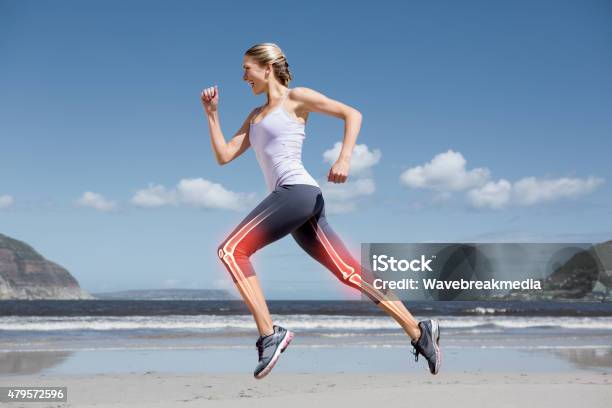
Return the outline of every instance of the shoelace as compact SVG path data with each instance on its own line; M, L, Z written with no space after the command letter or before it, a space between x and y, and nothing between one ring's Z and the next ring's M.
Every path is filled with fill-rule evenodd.
M272 334L265 336L260 336L258 340L256 342L256 347L258 351L258 359L261 361L264 350L263 341L265 337L268 337L273 335L275 333L273 332Z

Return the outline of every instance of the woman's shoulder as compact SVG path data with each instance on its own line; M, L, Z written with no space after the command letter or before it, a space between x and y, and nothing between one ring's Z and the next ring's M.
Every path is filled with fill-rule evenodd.
M311 103L319 101L321 98L325 98L325 95L317 91L312 88L301 86L303 87L296 87L291 89L289 93L289 98L295 101L303 103Z
M301 87L290 88L289 93L288 95L293 98L299 99L301 98L308 97L308 95L316 91L310 88L301 86Z

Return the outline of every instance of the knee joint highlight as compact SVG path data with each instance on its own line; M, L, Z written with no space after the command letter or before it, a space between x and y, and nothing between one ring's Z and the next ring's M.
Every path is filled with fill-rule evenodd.
M225 258L228 256L233 256L233 252L225 250L224 245L222 245L218 247L217 254L220 259L225 262Z

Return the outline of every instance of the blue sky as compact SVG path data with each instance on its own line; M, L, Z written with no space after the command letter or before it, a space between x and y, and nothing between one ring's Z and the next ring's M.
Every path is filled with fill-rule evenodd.
M64 266L91 292L143 288L231 288L231 281L215 255L217 245L266 193L264 180L251 149L228 166L218 166L212 155L206 121L198 98L202 87L219 85L221 125L227 140L231 138L251 109L265 100L254 96L240 77L243 52L257 42L277 42L285 52L294 76L292 87L307 86L361 110L364 120L348 185L329 186L324 180L342 137L343 122L316 113L309 118L303 157L304 165L323 186L331 225L357 257L360 242L491 241L542 242L593 242L612 238L612 163L612 5L606 1L425 2L411 1L339 4L312 0L297 7L288 2L233 2L75 1L45 2L1 0L0 5L0 232L29 243L46 257ZM258 252L251 258L269 298L341 298L348 295L335 278L287 237Z

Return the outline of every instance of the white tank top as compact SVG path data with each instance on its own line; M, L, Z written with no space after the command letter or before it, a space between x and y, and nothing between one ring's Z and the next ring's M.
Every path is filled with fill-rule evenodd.
M255 123L251 122L249 132L249 141L255 152L256 157L264 175L267 186L270 192L282 184L307 184L320 187L313 177L307 172L302 163L302 145L305 138L305 124L299 122L288 113L283 105L290 89L287 89L277 106L262 119ZM256 114L261 111L259 107Z

